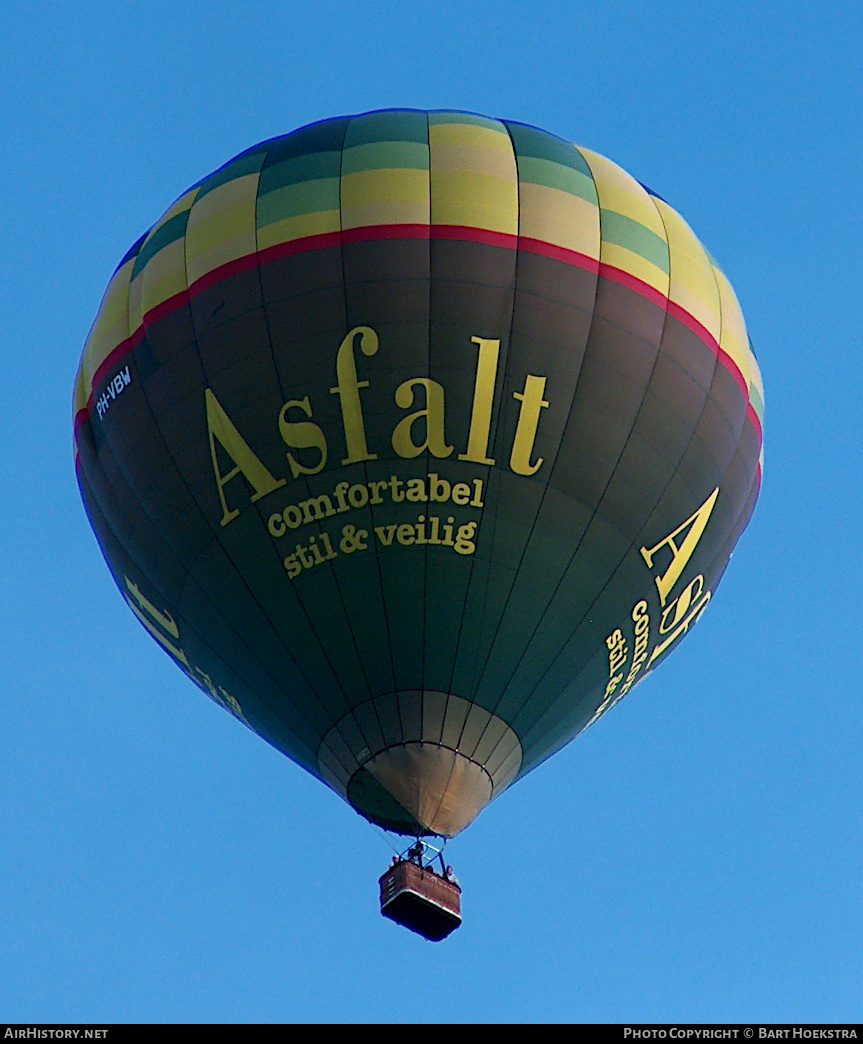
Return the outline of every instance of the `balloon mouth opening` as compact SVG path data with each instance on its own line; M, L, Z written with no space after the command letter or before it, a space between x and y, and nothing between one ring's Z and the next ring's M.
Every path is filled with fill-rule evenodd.
M384 829L407 836L454 837L469 825L486 805L516 779L522 763L522 749L518 737L506 723L491 712L457 695L434 690L405 690L380 695L349 710L322 740L318 753L320 777L366 819Z
M493 780L481 765L455 750L435 744L418 742L396 745L381 752L364 764L352 777L347 788L347 799L354 809L370 821L383 828L402 835L453 837L467 827L490 801L493 794Z
M422 824L406 809L366 770L362 769L353 778L348 788L347 798L353 809L374 825L390 832L405 836L422 837L436 836L432 830Z

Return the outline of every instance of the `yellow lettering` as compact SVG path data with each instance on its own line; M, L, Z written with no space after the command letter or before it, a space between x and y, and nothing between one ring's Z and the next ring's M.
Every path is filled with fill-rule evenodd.
M315 468L307 467L298 462L290 451L287 455L294 479L301 475L315 475L323 469L327 460L327 445L323 430L317 425L310 422L287 422L287 410L296 407L302 409L308 418L313 415L308 395L302 400L293 400L285 404L280 413L278 422L281 436L287 446L298 449L315 448L320 452L320 461Z
M646 666L648 667L679 637L688 631L689 627L697 621L711 599L711 591L703 593L704 579L700 574L683 590L680 596L672 601L663 613L659 629L660 634L668 634L667 638L653 649ZM668 621L668 615L673 612L673 617Z
M408 501L413 502L427 502L428 498L426 493L425 482L422 478L408 479L405 496Z
M471 495L471 487L465 483L456 483L452 488L452 498L453 502L459 505L465 505L469 503Z
M428 449L436 458L446 458L454 448L446 444L444 433L444 389L439 383L427 378L416 378L400 384L395 393L395 400L398 406L404 409L414 405L413 386L420 386L425 389L426 399L426 408L410 414L397 424L392 435L392 447L399 456L408 459L416 457ZM426 437L422 445L416 445L411 438L412 424L425 417Z
M212 461L220 500L223 509L222 526L226 525L240 514L239 509L230 511L227 505L224 490L226 484L241 472L255 492L251 499L252 503L285 484L286 479L276 480L245 442L211 390L207 387L205 394L207 420ZM236 467L223 476L219 468L216 446L217 439Z
M649 568L653 568L653 558L661 548L667 546L672 554L672 559L665 573L660 577L655 578L660 597L661 604L665 606L668 596L682 573L702 536L717 499L719 491L718 486L700 508L676 529L650 550L645 547L640 549L642 555ZM681 544L677 546L676 539L686 529L689 530Z
M470 427L466 452L458 456L459 460L494 466L495 460L487 456L500 345L500 339L485 339L473 336L471 341L479 346L479 354L476 374Z
M399 543L405 546L412 545L415 541L415 530L413 524L404 524L398 526L396 534Z
M515 391L512 396L521 403L515 438L512 449L510 461L511 470L518 474L527 476L535 473L543 465L543 457L538 458L535 464L530 464L530 458L533 451L541 410L548 407L549 403L543 399L546 377L527 375L523 394Z
M160 611L143 595L139 589L129 578L125 577L126 586L129 593L125 595L128 605L151 635L176 659L188 669L191 670L189 662L183 651L169 640L162 631L166 631L175 639L179 638L179 628L170 613ZM159 624L159 629L154 625L154 621Z
M454 550L461 555L469 555L475 552L476 546L473 538L476 532L477 524L474 520L458 528L454 545Z
M340 399L347 451L347 457L340 462L345 465L367 460L377 460L377 455L368 453L359 389L369 387L369 381L358 382L354 350L355 336L360 335L360 350L368 357L375 355L379 347L378 335L370 328L360 326L353 329L346 335L338 350L336 363L338 386L330 389L331 394L338 394Z
M284 535L286 531L286 526L283 520L281 513L275 513L268 518L268 530L273 537L280 537Z
M326 517L330 517L336 513L329 496L325 494L318 497L314 497L302 502L297 505L303 512L303 523L306 524L312 521L319 521Z

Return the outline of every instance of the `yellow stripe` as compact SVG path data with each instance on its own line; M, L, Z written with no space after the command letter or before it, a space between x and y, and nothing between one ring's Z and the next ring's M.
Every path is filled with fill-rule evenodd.
M390 202L342 208L342 228L347 229L379 225L416 224L428 226L430 222L429 203Z
M459 123L432 123L429 127L431 197L431 224L460 225L516 235L518 231L518 188L516 160L508 133L485 127Z
M656 199L654 203L663 220L670 249L670 300L679 305L700 322L718 341L720 334L720 298L712 266L703 247L682 217L666 203Z
M255 173L237 178L215 189L196 201L191 209L186 235L186 258L187 274L190 286L198 279L226 262L253 253L256 249L255 211L259 174Z
M613 243L603 241L601 247L601 262L627 273L647 284L667 298L669 294L669 276L658 267L640 255L626 248Z
M257 234L259 250L315 235L340 231L340 211L330 210L284 219L260 228Z
M518 186L516 181L480 174L461 171L437 171L433 169L431 173L431 224L459 225L518 235Z
M721 308L721 331L719 340L720 348L731 357L740 370L748 386L753 383L758 369L750 349L744 319L738 301L729 281L722 271L713 266L713 271L719 291Z
M199 191L200 186L196 186L177 199L153 227L153 231L155 231L170 220L185 211L190 210Z
M129 291L128 313L129 317L129 329L131 334L143 324L142 297L143 271L140 271L130 284Z
M341 206L343 210L353 207L392 202L422 204L428 213L430 192L429 175L427 171L407 169L390 169L365 171L347 175L341 179Z
M155 307L171 297L188 289L185 258L185 239L180 239L170 244L153 257L142 272L141 304L142 314L145 315Z
M587 149L579 148L593 175L601 211L608 210L632 219L666 241L664 226L649 195L634 178L613 162ZM667 298L669 291L669 275L659 267L636 252L604 239L601 244L600 261L640 279Z
M509 154L483 147L466 145L445 145L434 147L431 151L431 172L450 171L462 171L489 175L513 181L517 181L517 169L514 155L510 149Z
M764 399L763 381L757 359L752 351L741 308L730 282L722 271L714 265L713 269L721 297L722 309L723 337L729 308L736 314L733 320L734 337L739 346L741 358L746 363L741 369L749 384L754 385L763 405ZM721 341L722 349L727 350Z
M85 345L83 363L84 379L88 397L92 389L93 376L100 366L115 348L129 336L128 294L131 275L136 258L131 258L115 273L104 295L98 315Z
M155 262L159 268L161 254L177 247L173 242L149 260L144 269L138 272L130 285L129 313L130 319L130 331L134 332L143 322L143 317L152 307L186 287L185 258L185 247L181 247L182 279L182 286L179 286L177 279L172 280L163 297L155 300L152 290L149 294L144 291L144 273L151 268ZM175 217L184 212L190 210L199 191L199 187L195 187L184 194L172 204L151 229L141 247L142 252L160 228ZM174 290L175 285L180 287Z
M587 149L579 148L593 175L601 208L611 210L638 222L663 239L667 238L662 221L653 204L649 195L635 179L615 163Z
M476 146L481 148L512 155L512 144L509 135L504 129L499 130L470 124L456 123L430 123L429 128L429 144L431 151L440 146L454 145Z
M519 197L519 234L579 252L598 260L600 249L600 224L598 207L589 201L557 189L530 183L521 183Z

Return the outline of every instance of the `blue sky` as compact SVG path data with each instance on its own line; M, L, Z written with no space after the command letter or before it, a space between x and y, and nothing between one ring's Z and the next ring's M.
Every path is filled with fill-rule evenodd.
M3 698L0 702L0 1018L15 1021L614 1021L845 1021L861 1019L861 883L863 777L858 625L861 495L861 114L859 5L780 3L429 3L82 3L8 0L0 14L0 261L2 454L0 518ZM728 273L742 303L766 384L765 475L760 502L707 615L673 657L610 715L492 805L448 850L465 888L465 926L436 948L379 917L376 884L392 849L339 799L216 707L180 674L122 605L81 507L71 458L71 388L80 352L109 276L126 250L184 188L252 143L328 116L390 106L453 107L535 124L611 157L678 208Z

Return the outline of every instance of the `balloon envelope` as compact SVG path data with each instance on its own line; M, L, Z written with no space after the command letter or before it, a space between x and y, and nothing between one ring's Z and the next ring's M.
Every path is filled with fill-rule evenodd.
M143 627L208 695L380 825L406 833L455 835L496 795L604 714L679 644L707 606L756 501L761 477L762 384L737 300L727 279L675 210L607 159L532 127L463 113L392 110L324 121L250 148L182 195L126 255L112 278L82 357L75 390L76 468L86 509L116 583Z

